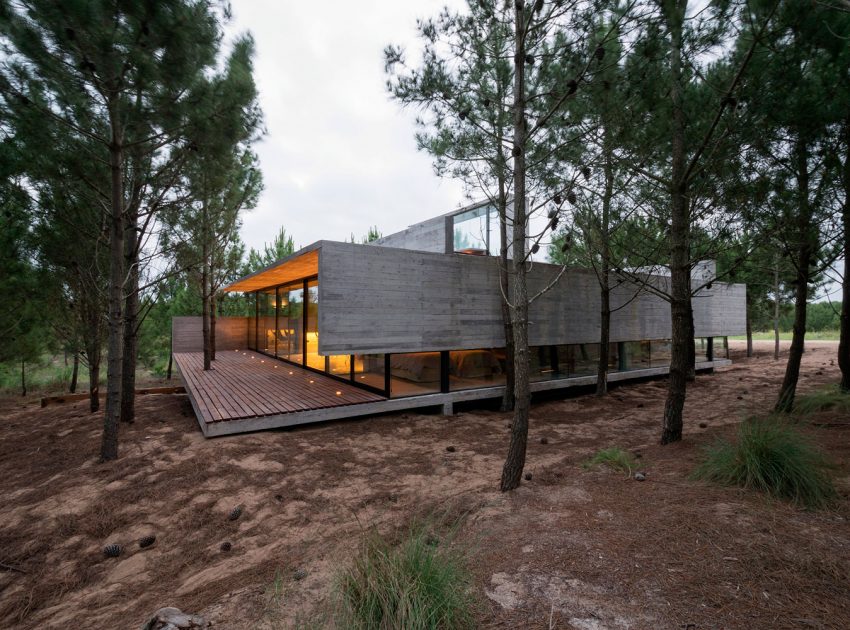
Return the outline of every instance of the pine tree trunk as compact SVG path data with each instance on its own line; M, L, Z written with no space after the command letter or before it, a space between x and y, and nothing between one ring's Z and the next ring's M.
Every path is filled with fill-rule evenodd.
M21 359L21 396L24 397L27 395L26 379L25 360Z
M98 356L96 361L89 360L88 375L89 373L89 393L90 413L97 413L100 408L99 388L100 372L100 360Z
M805 142L800 138L797 149L797 180L799 200L797 233L798 247L795 280L795 313L791 344L784 378L775 407L775 411L788 413L793 409L802 358L804 351L807 311L808 292L810 277L810 268L815 249L813 240L812 211L809 199L809 185L808 152Z
M613 196L614 179L613 178L612 151L609 140L610 134L607 123L604 130L605 162L604 168L605 186L602 202L602 214L600 230L600 247L601 267L599 274L601 307L600 312L600 326L599 359L597 373L596 395L601 397L607 393L611 313L610 304L610 281L611 255L609 239L610 235L610 207Z
M73 394L76 390L78 381L79 361L79 352L75 351L73 358L72 371L71 379L69 387L69 392Z
M844 139L845 155L843 167L843 177L844 198L842 210L843 244L844 265L842 283L842 302L840 324L840 335L838 351L838 363L841 373L840 390L846 393L850 393L850 117L844 123Z
M687 365L688 363L687 381L691 382L695 381L696 375L695 369L696 357L694 341L695 336L695 332L693 316L692 298L690 290L690 268L688 272L689 282L689 291L687 301L688 316L687 321L688 330L687 335L688 340L686 348L688 354Z
M686 392L690 356L688 348L689 333L692 327L690 308L689 226L685 176L685 123L682 98L681 48L684 8L677 2L668 17L671 40L670 70L671 76L670 92L672 109L671 166L671 222L670 233L671 255L671 316L672 334L671 363L668 382L668 393L665 405L661 438L661 445L681 440L683 427L683 414Z
M773 320L774 342L774 360L778 360L780 355L780 333L779 329L780 307L780 294L779 271L779 259L777 258L774 270L774 315Z
M528 327L528 293L526 279L526 222L525 157L526 139L524 65L525 61L525 43L523 3L515 3L514 102L513 106L514 198L513 252L512 268L513 274L513 320L515 387L515 403L511 437L507 456L503 467L500 489L506 491L517 488L520 484L525 462L528 434L528 425L530 406Z
M610 332L610 290L608 277L608 273L603 271L600 289L601 306L600 313L600 334L599 359L597 373L596 395L600 397L605 396L608 390L607 385L609 354Z
M128 217L125 235L125 262L128 273L127 279L128 283L124 307L122 381L120 418L122 422L133 423L135 418L135 385L137 354L137 334L139 299L138 290L139 282L137 245L138 239L136 212L130 212Z
M109 103L109 112L112 132L110 148L111 194L111 204L109 222L109 249L110 265L108 289L107 364L107 385L106 406L101 448L101 461L115 460L118 455L118 434L121 398L123 339L123 297L125 279L124 258L123 175L123 133L119 123L116 101Z
M501 405L501 411L513 411L515 402L515 370L514 363L515 359L512 315L508 303L502 298L501 303L501 311L505 337L506 384ZM507 196L505 192L504 169L500 169L499 192L499 205L500 261L500 282L506 296L511 296L510 290L511 286L509 268L507 225Z
M89 380L89 390L90 412L95 413L99 411L100 407L99 391L100 369L102 357L102 325L101 320L102 314L93 309L87 309L87 335L85 341Z
M747 304L746 319L746 343L747 341L746 356L750 359L753 355L753 344L752 327L750 311L750 306L751 305Z
M210 274L210 255L207 232L208 224L208 211L206 203L204 201L202 216L202 264L201 285L202 307L202 331L203 353L203 367L204 371L209 371L211 367L210 334L210 293L209 286L211 281Z
M211 290L210 303L210 357L211 361L215 361L216 357L216 330L217 308L217 302L215 292Z

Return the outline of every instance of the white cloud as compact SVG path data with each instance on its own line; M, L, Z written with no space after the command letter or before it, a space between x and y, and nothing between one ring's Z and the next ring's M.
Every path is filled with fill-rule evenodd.
M255 75L268 134L257 147L266 186L256 209L245 215L242 236L248 246L259 247L284 226L299 246L321 239L343 240L353 233L359 238L374 224L384 235L454 208L463 201L460 183L440 180L433 174L430 156L415 151L413 112L403 110L387 96L383 63L383 48L390 43L416 47L415 18L437 15L445 0L423 0L415 4L393 0L358 2L287 3L264 0L238 0L233 3L234 19L229 29L230 34L249 31L256 41Z

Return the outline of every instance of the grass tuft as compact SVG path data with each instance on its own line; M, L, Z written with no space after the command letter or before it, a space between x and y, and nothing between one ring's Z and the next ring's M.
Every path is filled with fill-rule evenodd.
M399 541L391 541L374 531L367 535L351 565L339 575L338 581L341 598L341 627L363 629L403 628L413 630L438 629L458 629L474 627L473 608L474 601L470 575L466 566L466 554L451 544L451 536L438 541L427 525L414 525Z
M817 390L808 394L798 396L795 401L794 407L794 411L801 415L809 415L823 411L836 411L850 414L850 393L842 392L837 384L829 387Z
M696 468L692 477L726 485L758 490L809 509L822 509L827 507L836 499L837 494L827 470L830 466L821 451L796 429L784 420L774 417L746 419L739 427L736 442L722 440L707 450L705 461Z
M626 451L618 447L611 447L600 451L582 464L583 468L588 469L603 465L613 469L629 473L637 467L637 463L632 455Z

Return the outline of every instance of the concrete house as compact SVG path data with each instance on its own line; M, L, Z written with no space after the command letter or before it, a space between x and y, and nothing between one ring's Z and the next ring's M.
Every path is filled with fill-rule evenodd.
M419 223L366 245L321 240L224 288L248 294L255 308L251 317L219 318L215 370L200 371L201 329L199 318L174 318L173 352L205 435L216 435L371 414L400 409L440 405L449 414L454 402L500 396L505 382L505 360L498 271L498 219L493 209L482 203ZM570 269L530 307L531 391L594 384L599 348L599 289L593 270ZM669 370L671 329L669 304L644 286L663 286L670 278L660 274L647 276L641 285L623 281L613 290L610 347L610 381L665 374ZM713 282L714 264L706 263L694 270L694 287L701 287L693 301L698 370L728 363L727 336L745 333L745 285ZM531 293L551 283L561 271L560 266L534 262L528 277Z

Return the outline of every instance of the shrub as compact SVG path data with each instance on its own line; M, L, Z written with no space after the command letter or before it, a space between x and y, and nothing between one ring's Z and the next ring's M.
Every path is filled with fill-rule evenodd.
M473 628L473 600L470 576L466 567L466 554L456 549L449 540L437 541L426 526L416 525L395 544L375 532L371 532L362 544L350 567L343 571L338 578L341 598L341 627L368 629L403 628L411 630Z
M606 449L601 450L581 465L586 469L589 469L597 466L604 465L615 470L619 470L630 474L633 469L637 467L637 463L631 454L618 447L611 447Z
M758 490L775 497L789 500L797 505L812 509L826 508L835 499L837 493L827 472L828 464L821 451L796 429L782 419L770 417L746 419L739 427L736 442L722 440L707 450L706 459L693 473L693 477L722 484Z
M801 415L810 415L822 411L836 411L850 413L850 393L842 392L838 386L831 386L797 397L794 406L794 411Z

